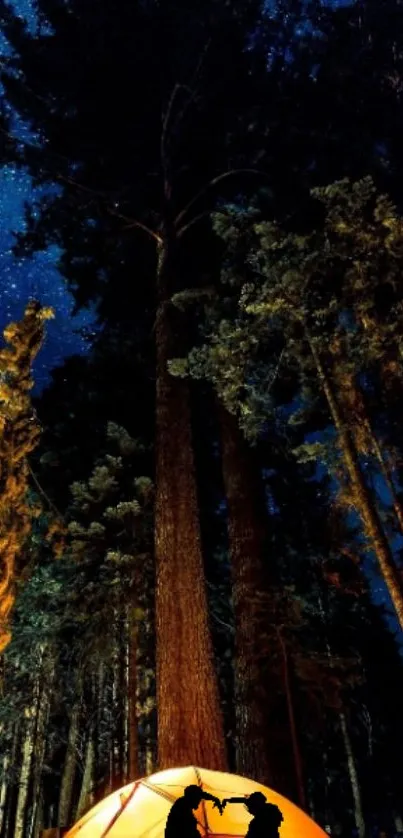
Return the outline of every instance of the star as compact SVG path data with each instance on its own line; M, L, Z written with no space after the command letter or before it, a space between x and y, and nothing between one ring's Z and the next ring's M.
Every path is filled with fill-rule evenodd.
M11 167L4 167L0 172L0 216L1 220L0 237L0 331L10 322L20 318L29 299L33 297L39 300L42 305L54 307L55 319L47 323L44 345L36 360L34 372L36 391L42 389L48 382L51 369L61 364L66 356L88 351L88 343L79 330L92 324L94 314L86 309L73 317L72 311L74 302L72 296L67 289L65 281L57 269L58 254L56 247L37 253L31 258L17 258L12 251L14 239L13 234L24 229L24 202L28 203L36 197L28 175Z

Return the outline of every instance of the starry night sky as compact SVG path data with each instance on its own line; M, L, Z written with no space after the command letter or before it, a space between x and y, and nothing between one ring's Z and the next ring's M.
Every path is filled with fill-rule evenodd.
M35 391L42 389L49 380L49 372L51 368L59 365L66 356L87 351L88 344L77 331L84 326L89 327L93 321L92 312L84 311L73 318L72 313L73 303L71 294L67 291L65 282L57 270L57 252L54 250L38 253L32 258L18 260L12 255L13 233L23 229L24 219L24 203L32 201L35 197L29 176L11 167L0 168L0 334L8 322L20 317L29 298L34 297L44 305L51 305L55 311L55 320L47 323L45 344L35 364L34 372L36 384ZM18 14L34 25L35 17L34 10L35 0L14 0L13 4ZM7 50L7 45L0 34L0 58ZM331 0L333 5L342 5L350 0Z
M52 368L61 364L65 356L86 352L88 344L77 331L84 326L90 326L92 319L92 313L85 311L74 317L72 316L73 302L72 296L67 290L65 281L57 271L57 250L53 249L38 253L32 258L17 259L12 253L13 239L13 232L21 231L24 226L24 204L33 200L36 197L28 175L12 166L0 167L0 333L11 320L19 319L29 298L34 297L44 305L54 307L55 319L46 323L46 338L45 343L37 359L34 370L36 384L35 391L42 389L49 380L49 373ZM15 0L14 6L18 13L30 21L34 21L33 0ZM0 39L0 55L7 50L7 45Z

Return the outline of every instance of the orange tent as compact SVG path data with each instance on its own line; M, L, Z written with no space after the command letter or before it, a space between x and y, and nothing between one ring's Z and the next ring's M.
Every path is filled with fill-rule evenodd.
M279 806L284 819L280 829L280 838L327 838L326 833L318 826L300 809L281 795L251 780L236 775L188 766L183 768L166 770L128 785L110 795L94 807L66 834L65 838L138 838L163 838L165 825L170 808L177 798L182 796L186 786L196 784L220 799L236 796L247 796L254 791L262 791L269 801ZM211 802L203 801L195 814L198 820L201 838L244 838L251 816L243 805L238 803L229 804L221 815Z

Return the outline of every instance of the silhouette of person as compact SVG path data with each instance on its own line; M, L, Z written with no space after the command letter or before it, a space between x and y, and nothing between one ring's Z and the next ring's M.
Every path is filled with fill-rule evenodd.
M184 789L184 795L176 800L172 806L167 819L165 830L165 838L200 838L200 833L197 827L197 820L192 811L198 808L201 800L209 800L213 802L215 808L218 808L222 815L222 805L219 799L202 790L198 785L190 785Z
M243 797L226 799L222 800L222 811L228 803L240 802L244 804L253 817L249 825L245 838L279 838L279 828L284 818L282 813L278 806L268 802L262 792L256 791L247 797Z

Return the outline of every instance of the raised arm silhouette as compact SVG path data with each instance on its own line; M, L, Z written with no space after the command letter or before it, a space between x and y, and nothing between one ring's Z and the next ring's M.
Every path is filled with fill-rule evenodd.
M219 799L202 790L198 785L190 785L185 788L183 796L177 799L172 806L167 819L165 830L165 838L200 838L200 833L197 828L197 820L193 812L199 805L202 800L212 801L215 807L217 807L222 815L222 805Z

